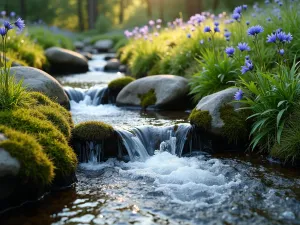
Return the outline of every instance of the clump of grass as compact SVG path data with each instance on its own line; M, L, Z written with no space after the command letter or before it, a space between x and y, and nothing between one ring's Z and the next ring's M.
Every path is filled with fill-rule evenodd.
M141 100L140 104L144 110L145 109L149 106L154 105L155 105L155 104L157 100L156 96L155 91L154 89L150 89L147 93L141 94L138 95L138 96L140 99Z
M73 139L76 139L82 141L89 141L100 142L113 136L114 132L114 131L113 127L103 122L95 121L89 121L76 125L72 132L73 136Z

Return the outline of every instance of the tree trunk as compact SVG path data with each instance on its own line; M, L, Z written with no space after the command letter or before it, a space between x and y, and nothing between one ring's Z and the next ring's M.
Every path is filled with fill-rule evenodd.
M147 6L147 14L149 19L152 18L152 9L151 0L146 0Z
M201 13L203 9L203 0L187 0L186 3L186 7L187 13L189 17L194 15L198 13Z
M216 11L219 5L220 1L218 0L214 0L213 3L213 8L212 6L213 11Z
M25 21L26 17L26 0L20 0L20 4L21 14L22 19L24 19Z
M120 10L119 19L119 23L122 24L124 20L124 0L120 0Z
M78 21L79 29L80 31L84 31L84 24L83 17L82 4L82 0L77 0L78 14Z
M164 20L164 0L160 0L159 3L160 14L160 18L163 22Z
M97 5L97 0L88 0L87 4L88 20L88 25L89 29L94 29L98 14Z

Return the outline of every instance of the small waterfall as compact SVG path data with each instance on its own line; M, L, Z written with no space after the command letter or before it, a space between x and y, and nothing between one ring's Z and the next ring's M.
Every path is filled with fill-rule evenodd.
M65 87L64 89L68 96L71 102L71 99L77 103L81 102L79 101L83 101L88 105L92 105L96 106L102 104L109 103L107 99L105 101L104 97L107 96L108 88L106 87L93 87L89 89L75 88L69 87Z
M119 130L118 132L129 155L131 161L139 160L143 161L150 156L154 155L156 151L167 151L174 155L181 156L186 142L188 138L187 137L192 127L188 124L182 124L178 125L165 127L143 126L135 128L130 131Z
M79 160L80 162L96 164L100 162L101 161L103 152L102 151L103 148L102 143L88 142L84 142L86 143L81 143L79 147L77 148L80 150L79 153Z

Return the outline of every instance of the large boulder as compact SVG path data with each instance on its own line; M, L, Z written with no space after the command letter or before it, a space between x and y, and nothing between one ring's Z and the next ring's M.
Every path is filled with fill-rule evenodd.
M192 125L207 131L212 134L216 136L221 137L225 139L230 143L232 142L236 143L240 141L245 141L248 137L249 127L247 121L248 114L249 112L245 110L239 110L241 104L237 102L234 102L234 96L238 89L236 88L230 88L207 96L201 99L194 110L192 112L189 119Z
M86 58L80 54L76 52L61 48L57 47L52 47L47 49L46 48L45 54L50 64L50 71L54 73L76 73L87 72L88 70L88 62Z
M68 109L70 109L70 105L68 97L65 92L63 88L56 79L51 76L45 72L41 70L31 67L12 67L11 69L11 73L14 74L17 81L23 79L23 84L28 90L41 92L43 93L52 99L56 101L61 105Z
M94 46L96 50L97 48L98 52L109 52L109 51L113 46L113 41L111 40L100 40L96 42Z
M187 79L179 76L169 75L157 75L143 78L132 82L128 85L124 87L120 93L118 94L116 102L118 106L142 106L144 109L148 106L159 109L176 109L185 108L188 102L188 94L189 90L188 83Z

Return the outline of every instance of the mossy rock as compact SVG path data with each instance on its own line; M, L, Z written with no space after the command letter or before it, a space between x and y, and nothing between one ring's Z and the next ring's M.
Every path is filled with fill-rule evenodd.
M23 184L30 182L32 182L36 185L49 185L52 181L54 177L54 167L53 163L47 156L43 151L41 145L37 142L35 138L27 134L22 133L6 127L4 126L0 126L0 133L3 133L7 139L0 142L0 148L2 148L9 152L11 156L17 159L20 163L21 167L18 174Z
M113 127L103 122L95 121L89 121L77 125L73 130L72 132L73 136L73 139L81 141L91 141L100 142L113 136L114 132L114 131Z
M108 84L108 88L113 92L118 92L118 93L126 86L130 83L134 81L135 79L131 77L127 76L125 77L119 78L112 81Z
M68 145L68 142L65 137L51 122L47 120L45 115L35 109L20 109L13 111L4 111L0 112L0 124L4 125L22 132L25 132L34 136L43 148L43 150L52 161L55 167L55 173L60 176L61 175L68 175L75 171L77 163L76 155L73 151Z
M56 110L63 115L68 122L71 128L75 127L74 126L74 125L71 114L69 111L45 95L39 92L30 92L28 93L30 101L29 108L37 106L49 106Z
M141 102L140 103L140 104L144 110L145 109L149 106L154 105L155 105L155 104L157 100L156 96L155 91L154 89L150 89L147 93L143 94L139 94L138 97L139 97Z
M189 117L190 122L192 125L196 125L197 127L205 130L209 130L211 128L211 124L212 118L208 111L203 111L195 109L191 112L191 113Z
M227 104L220 108L220 117L223 121L224 123L223 127L221 129L221 135L226 138L229 142L230 143L244 142L248 140L249 134L249 123L247 119L249 115L250 115L248 110L242 110L236 111L233 106Z

